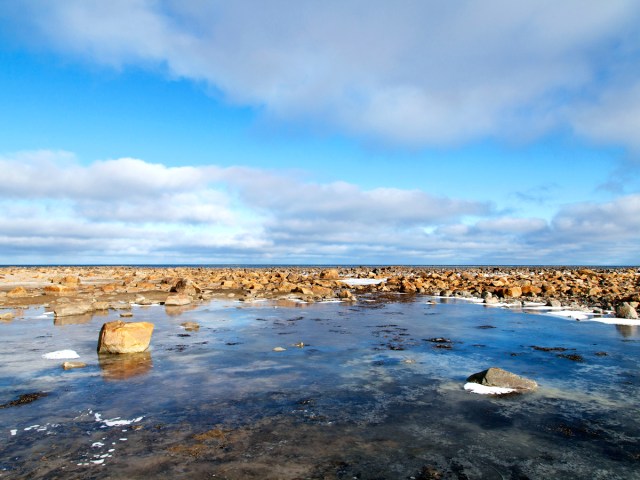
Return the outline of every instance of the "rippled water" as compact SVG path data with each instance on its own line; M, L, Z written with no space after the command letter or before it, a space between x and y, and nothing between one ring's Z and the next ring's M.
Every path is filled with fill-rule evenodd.
M428 305L428 299L398 295L376 299L362 299L358 304L334 303L315 304L214 302L193 308L133 307L134 321L151 321L156 325L150 351L140 355L99 357L96 352L97 335L103 322L118 319L118 313L56 321L40 309L25 310L24 317L0 325L0 404L6 404L27 393L48 393L31 403L0 409L0 478L12 478L496 478L640 478L639 341L637 327L606 325L443 300ZM487 397L463 391L466 376L494 365L536 380L541 387L535 393L509 397ZM60 360L42 358L43 353L73 349L88 366L82 369L63 371ZM187 333L179 324L197 320L201 330ZM438 344L428 340L439 337L452 341Z

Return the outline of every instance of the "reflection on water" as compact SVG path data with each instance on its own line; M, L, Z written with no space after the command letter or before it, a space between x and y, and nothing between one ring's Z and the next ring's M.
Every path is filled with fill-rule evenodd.
M179 316L186 312L191 311L197 308L197 305L193 304L187 304L189 305L177 306L165 306L165 313L169 316L176 317L174 316Z
M624 337L627 338L637 338L638 336L639 331L638 330L638 326L626 325L615 325L616 330Z
M152 369L153 365L150 351L145 352L124 354L98 354L99 363L103 376L107 380L125 380L135 376L147 374Z
M73 315L69 316L55 317L53 322L55 326L71 325L84 324L88 323L92 320L93 316L92 314L85 314L81 315Z
M638 478L637 463L640 456L640 420L637 416L640 381L640 343L637 328L574 321L447 300L435 304L407 295L392 295L378 299L362 296L357 303L291 304L280 302L215 302L175 309L133 308L135 321L151 321L156 325L150 351L136 355L97 355L97 336L104 321L117 318L117 312L59 328L38 309L25 311L25 320L0 325L0 405L7 404L24 394L45 392L31 403L1 410L0 421L0 478L337 478L384 479L429 478ZM463 391L466 376L495 365L536 380L541 387L535 393L507 398L490 398ZM45 360L41 354L62 349L75 349L88 367L64 372L59 361ZM180 324L196 320L201 328L187 332ZM449 339L447 349L429 339Z

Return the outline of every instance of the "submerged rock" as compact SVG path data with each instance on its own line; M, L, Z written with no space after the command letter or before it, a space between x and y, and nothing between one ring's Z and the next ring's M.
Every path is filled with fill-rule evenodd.
M475 383L491 387L495 387L512 389L519 392L530 391L535 390L538 386L536 382L499 368L493 367L488 369L474 374L467 378L467 382Z
M134 322L126 323L121 321L105 322L100 332L98 344L98 353L112 353L116 354L131 353L137 353L145 351L149 346L154 325L148 322Z
M44 397L48 396L49 394L45 392L35 392L33 393L23 394L18 397L18 399L9 402L4 404L0 404L0 409L18 406L30 403Z
M184 322L180 325L187 331L198 331L200 327L200 326L197 322L191 321L186 321L188 322Z
M62 363L62 368L65 370L80 368L84 368L88 365L86 363L79 361L67 361Z

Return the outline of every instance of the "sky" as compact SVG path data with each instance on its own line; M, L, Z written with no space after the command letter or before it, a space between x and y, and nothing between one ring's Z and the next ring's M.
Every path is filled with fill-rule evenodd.
M0 2L0 264L209 264L640 265L640 3L635 0L483 0L432 1L190 0L27 0Z

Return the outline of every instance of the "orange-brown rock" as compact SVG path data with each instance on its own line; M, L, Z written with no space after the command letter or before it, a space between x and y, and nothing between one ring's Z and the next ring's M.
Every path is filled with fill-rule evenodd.
M113 321L104 324L100 332L98 343L98 353L110 353L114 354L137 353L145 351L149 346L154 325L148 322L133 322L127 323L120 321Z
M183 294L170 294L165 301L165 306L179 306L191 304L192 300L190 296Z
M48 285L44 287L44 292L47 294L53 294L53 295L74 293L76 291L75 288L65 285L57 284L52 285Z
M12 298L21 297L25 297L29 295L27 291L24 287L18 286L9 291L7 294L8 297L14 297Z
M338 269L324 269L320 274L320 278L323 279L327 279L336 280L340 278L339 271Z

